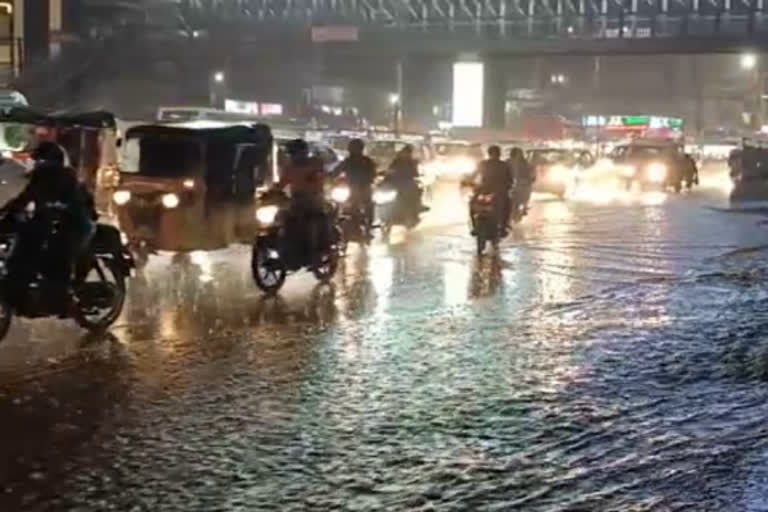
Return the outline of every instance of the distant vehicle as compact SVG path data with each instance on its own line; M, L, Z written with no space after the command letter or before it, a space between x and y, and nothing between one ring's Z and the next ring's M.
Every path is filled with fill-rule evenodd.
M677 192L681 192L686 175L687 160L681 146L677 144L659 140L661 141L642 141L624 145L616 146L609 156L628 190L636 186L642 189L665 189L671 187Z
M432 165L433 159L433 151L427 143L423 142L399 139L384 139L371 141L366 144L366 154L373 159L379 172L383 172L387 171L398 152L407 145L411 145L414 149L413 155L419 162L419 179L428 200L431 197L432 187L438 175L436 173Z
M120 182L112 197L120 224L135 252L140 249L142 258L154 250L179 251L210 250L222 248L236 242L250 242L254 219L254 201L256 188L272 181L271 157L273 140L267 126L235 126L226 128L198 130L158 125L145 125L131 128L126 132L120 171Z
M563 198L571 187L576 183L580 164L576 153L568 149L546 148L528 150L526 157L529 164L533 166L536 178L533 187L533 192L550 193Z
M430 164L430 169L433 173L445 178L462 178L474 172L479 162L486 158L482 144L459 141L450 141L448 142L438 142L433 145L434 158Z

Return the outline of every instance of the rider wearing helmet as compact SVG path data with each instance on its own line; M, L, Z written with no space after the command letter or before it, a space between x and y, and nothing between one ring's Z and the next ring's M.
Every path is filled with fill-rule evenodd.
M366 220L369 227L373 221L373 210L372 191L373 185L376 175L376 165L373 160L364 154L365 143L360 139L351 139L348 145L349 156L341 162L335 170L334 174L341 175L345 177L350 189L352 201L356 204L361 204L365 210Z
M29 182L20 194L5 205L2 209L12 219L24 211L32 211L31 218L17 227L18 237L17 245L8 263L13 283L21 287L25 287L37 269L43 269L45 277L53 284L61 285L54 288L68 297L73 260L85 248L95 229L93 221L95 217L92 199L78 181L75 171L66 165L67 158L63 148L52 142L41 142L33 152L32 157L35 164L29 175ZM42 242L50 235L53 220L60 220L57 236L49 241L46 261L41 261Z

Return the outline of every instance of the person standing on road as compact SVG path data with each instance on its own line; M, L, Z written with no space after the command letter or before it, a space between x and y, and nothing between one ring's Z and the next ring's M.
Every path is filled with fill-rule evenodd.
M533 185L536 179L534 167L528 162L521 148L515 147L510 150L508 162L513 178L515 187L514 188L515 199L513 208L522 209L523 213L527 213Z

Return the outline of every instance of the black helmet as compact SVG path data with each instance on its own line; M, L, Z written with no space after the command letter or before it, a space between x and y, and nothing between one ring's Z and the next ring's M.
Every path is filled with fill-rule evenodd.
M48 164L65 165L66 157L64 150L57 144L52 142L44 141L39 144L33 151L31 155L33 161L37 164Z
M305 140L301 139L294 139L286 144L286 153L291 156L305 156L309 154L309 145Z

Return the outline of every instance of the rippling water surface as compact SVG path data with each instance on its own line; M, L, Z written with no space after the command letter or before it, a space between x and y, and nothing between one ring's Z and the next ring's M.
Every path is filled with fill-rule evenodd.
M406 242L350 255L333 287L315 289L308 277L296 277L279 300L260 297L248 279L245 247L175 268L172 278L161 279L160 262L134 283L125 317L110 340L66 342L52 361L41 339L51 325L22 326L4 350L12 356L31 343L38 356L23 377L11 363L1 364L7 382L0 403L6 421L6 499L42 510L530 510L534 511L767 510L768 489L768 368L766 254L756 247L766 238L756 218L711 211L694 196L624 204L540 203L495 258L475 259L463 225L431 226L409 235Z

